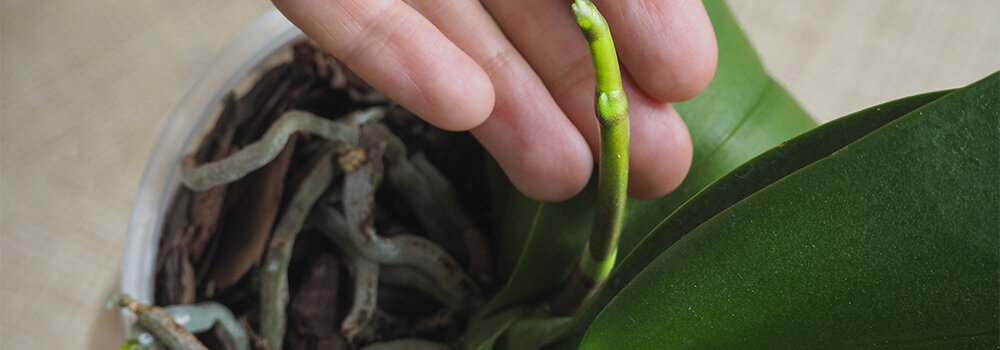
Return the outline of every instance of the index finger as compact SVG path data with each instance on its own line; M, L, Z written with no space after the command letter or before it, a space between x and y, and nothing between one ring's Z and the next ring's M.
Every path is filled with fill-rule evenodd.
M332 1L310 0L273 0L274 4L288 18L324 48L344 63L369 84L426 121L440 128L453 131L470 129L482 123L492 112L494 101L494 93L489 77L477 63L443 35L435 26L404 2L395 0L346 0Z
M712 26L702 1L688 0L594 0L597 6L606 17L620 54L622 64L643 90L651 96L661 101L678 102L693 98L709 84L715 71L717 60L717 44Z

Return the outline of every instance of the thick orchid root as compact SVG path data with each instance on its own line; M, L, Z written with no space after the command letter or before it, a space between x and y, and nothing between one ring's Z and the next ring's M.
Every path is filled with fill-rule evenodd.
M334 205L340 201L334 197L340 192L332 191L317 205L310 218L310 227L316 228L343 251L354 251L366 258L382 264L409 266L425 274L437 287L446 291L449 301L443 304L460 308L468 307L478 293L474 283L445 251L432 242L419 236L403 234L389 238L375 234L373 229L352 231L345 218ZM344 191L354 190L346 184L353 177L349 174L345 182ZM444 297L444 293L427 293L433 295ZM419 285L410 284L413 288L424 289Z
M356 254L348 254L348 266L353 271L355 282L353 301L351 309L341 325L341 333L348 341L352 341L354 337L366 327L375 313L377 297L379 273L379 265L375 262L365 258Z
M173 319L169 313L163 309L155 306L141 304L126 294L116 294L111 296L107 302L108 308L117 307L125 308L137 315L137 325L152 334L156 341L172 349L197 350L208 350L190 331Z
M164 311L171 315L176 322L192 333L201 333L209 330L216 325L220 326L238 350L251 350L250 341L246 331L228 308L216 302L207 301L193 305L176 305L163 307ZM137 339L142 339L148 331L139 326L132 327L130 338Z
M295 110L287 112L273 124L259 140L249 144L236 153L223 159L198 165L194 155L188 155L182 162L181 178L184 185L196 191L200 191L237 180L272 161L281 151L291 135L296 132L305 131L329 140L352 144L356 144L359 136L358 125L369 120L376 119L384 113L384 108L373 107L362 111L355 112L348 116L346 121L333 121L319 117L308 112Z
M424 229L430 239L454 254L459 252L456 248L461 245L454 236L450 234L448 220L434 213L438 204L433 193L429 191L429 186L413 165L407 160L407 151L404 143L385 126L380 124L372 124L364 128L361 142L362 148L382 144L385 148L384 156L387 164L386 175L389 185L402 196L407 203L414 211L420 224Z
M468 271L482 284L489 285L492 266L492 259L484 235L477 228L469 216L464 213L450 184L438 170L421 155L415 155L412 160L407 159L405 144L384 125L372 123L364 128L361 144L385 144L385 157L387 164L387 179L391 187L403 196L416 215L421 224L435 242L447 246L451 238L448 233L460 233L469 257Z
M485 236L470 218L462 210L454 190L450 183L430 161L421 153L417 153L412 157L411 161L415 167L425 178L438 198L440 215L450 218L454 228L460 231L468 253L468 271L479 283L488 287L491 283L490 277L493 269L492 256Z
M374 219L374 194L381 180L381 171L378 160L380 153L376 152L374 156L359 149L346 152L344 157L340 159L341 168L346 171L343 189L343 199L348 229L352 236L359 234L361 230L369 229L373 231ZM358 251L351 251L351 264L355 272L355 291L351 311L342 323L341 332L349 341L367 325L374 313L376 306L378 283L379 267L378 263L358 255Z
M456 309L441 309L433 314L419 318L414 323L414 333L417 334L435 331L454 325L459 315Z
M377 343L362 348L362 350L447 350L450 348L445 344L414 338L408 338L406 339L400 339Z
M329 189L312 211L306 225L323 233L345 256L354 275L355 287L353 307L341 325L342 334L350 341L360 334L365 334L373 316L377 311L376 306L378 282L382 280L388 283L416 288L432 296L450 309L463 310L470 306L474 295L479 295L476 286L455 261L441 248L432 242L419 236L404 234L389 238L378 235L374 227L375 193L382 179L382 147L376 146L367 152L357 149L345 151L338 160L341 168L346 171L343 186ZM344 213L338 210L337 205L342 205Z
M275 228L264 259L261 272L260 311L260 334L266 339L269 349L281 349L285 334L286 320L285 310L289 299L287 273L289 261L296 236L300 231L304 221L316 201L333 180L335 173L332 161L335 146L331 145L320 152L312 161L313 166L301 183L289 203L282 217Z
M447 289L434 278L421 270L411 266L401 265L385 265L380 271L379 279L383 284L405 287L410 287L426 294L447 307L451 309L460 310L467 307L465 300L467 298L466 294L454 289Z
M343 190L344 214L350 238L361 254L380 263L387 264L400 264L413 266L428 273L449 289L472 293L476 292L476 287L457 264L444 250L422 237L405 234L389 238L380 236L375 232L374 223L375 194L382 177L382 168L381 147L376 147L369 153L367 162L346 173Z
M409 330L409 322L403 318L395 315L390 314L375 307L374 314L366 327L354 336L354 340L356 344L371 344L386 339L394 339L413 336L413 332Z

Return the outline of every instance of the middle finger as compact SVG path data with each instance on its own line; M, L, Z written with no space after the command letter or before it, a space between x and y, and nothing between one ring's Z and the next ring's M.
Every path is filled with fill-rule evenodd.
M472 131L476 137L492 154L520 191L536 199L552 201L566 199L583 188L590 176L592 159L585 141L563 114L541 80L499 29L479 2L475 0L436 1L432 0L407 0L409 4L433 23L452 41L483 67L493 83L496 96L493 113L483 124Z
M587 141L595 156L600 144L597 119L594 113L594 72L587 45L573 16L568 2L547 0L483 0L483 4L494 16L508 38L539 75L552 96ZM630 143L630 196L641 198L655 198L665 194L680 184L690 164L691 144L687 130L679 116L669 105L651 98L635 85L628 73L623 71L626 93L629 97L631 138Z

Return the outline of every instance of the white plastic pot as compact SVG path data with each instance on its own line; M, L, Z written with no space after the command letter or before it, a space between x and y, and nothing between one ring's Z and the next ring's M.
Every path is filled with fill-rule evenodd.
M179 164L183 156L192 149L214 120L220 108L222 98L240 84L253 77L266 67L265 63L282 48L303 34L277 11L273 10L256 21L231 42L218 56L193 87L185 94L169 117L163 130L154 146L139 185L128 224L126 242L121 274L121 292L129 294L142 303L152 303L154 295L155 264L164 217L174 193L179 185ZM127 330L134 321L134 315L124 310L122 316L123 327Z

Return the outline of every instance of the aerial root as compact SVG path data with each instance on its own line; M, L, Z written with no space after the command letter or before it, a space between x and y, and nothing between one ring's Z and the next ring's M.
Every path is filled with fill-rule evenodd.
M468 271L482 284L488 287L492 268L492 257L485 237L472 220L461 208L454 189L446 178L428 161L424 155L419 153L408 159L405 144L385 126L381 124L370 124L364 128L360 142L362 146L379 144L383 144L386 163L386 178L390 186L401 195L417 216L418 220L430 237L438 244L449 246L452 232L459 234L468 254Z
M266 131L263 137L226 158L198 165L192 155L182 161L182 182L191 189L199 191L240 179L274 159L295 132L304 131L328 140L310 162L311 166L290 200L274 230L262 263L261 276L260 333L269 348L280 349L285 335L288 298L287 268L296 237L303 228L316 228L339 248L355 280L353 304L341 327L342 334L349 340L366 330L377 313L378 282L409 287L427 294L446 307L420 323L432 328L453 322L455 317L479 302L479 287L439 243L459 236L469 254L469 269L480 283L485 283L491 267L489 251L481 232L461 209L450 183L420 154L408 160L404 144L383 125L374 122L384 114L385 108L374 107L353 113L341 121L331 121L303 111L288 111ZM386 237L378 235L374 227L375 194L384 174L392 188L400 194L415 213L431 240L410 233ZM245 344L247 337L238 323L223 316L212 306L178 308L201 327L210 319L232 333L237 344ZM441 349L446 345L415 339L403 339L370 345L367 349ZM141 316L139 325L154 335L169 328L167 323L149 323L170 318L161 308L149 307L151 316ZM164 333L164 344L186 344L186 336ZM345 173L343 186L330 186L340 171ZM134 301L122 301L119 305L142 311ZM383 157L389 169L383 169Z
M349 268L353 271L355 282L354 295L351 309L341 325L341 332L348 341L350 341L367 326L375 312L378 290L379 271L380 269L378 263L356 254L348 254L347 260Z
M375 193L382 179L382 153L387 150L384 143L362 152L351 150L344 153L347 157L341 157L340 165L345 172L343 187L329 189L314 207L306 224L308 228L316 229L331 241L348 258L348 266L354 271L355 285L355 294L352 308L342 324L341 329L346 338L351 339L363 331L376 311L377 284L380 280L386 283L414 288L429 295L446 307L445 317L437 315L437 319L452 320L455 314L470 307L479 294L475 284L447 252L435 243L422 237L409 234L384 237L375 232L374 223ZM338 208L338 204L343 207L343 213Z
M199 165L193 154L186 156L181 163L181 181L192 190L200 191L237 180L272 161L280 152L291 135L296 132L305 131L331 141L336 141L346 144L357 144L359 136L359 125L381 117L386 109L379 107L373 107L365 110L357 111L347 116L345 121L332 121L304 111L296 110L286 112L270 127L260 139L249 144L237 152L225 158Z
M350 234L344 215L337 210L330 198L326 198L319 203L311 215L307 226L316 229L343 251L354 251L363 258L386 265L383 269L387 279L392 279L400 284L420 290L437 299L447 306L463 309L468 307L478 295L478 291L471 280L451 257L441 248L432 242L420 236L403 234L392 237L385 237L374 234L370 238L358 237ZM421 274L410 274L404 277L399 276L411 270Z
M261 334L266 340L269 347L273 349L281 349L286 327L286 309L289 297L288 288L287 271L295 239L300 231L307 216L316 202L335 177L335 169L332 164L332 158L337 145L330 144L317 154L312 161L312 167L295 192L279 222L275 227L262 264L260 298L260 326Z
M128 309L137 316L137 326L153 335L154 339L172 349L197 350L208 350L190 331L174 320L169 313L160 307L142 304L125 294L116 294L111 296L107 302L108 308L119 307Z

